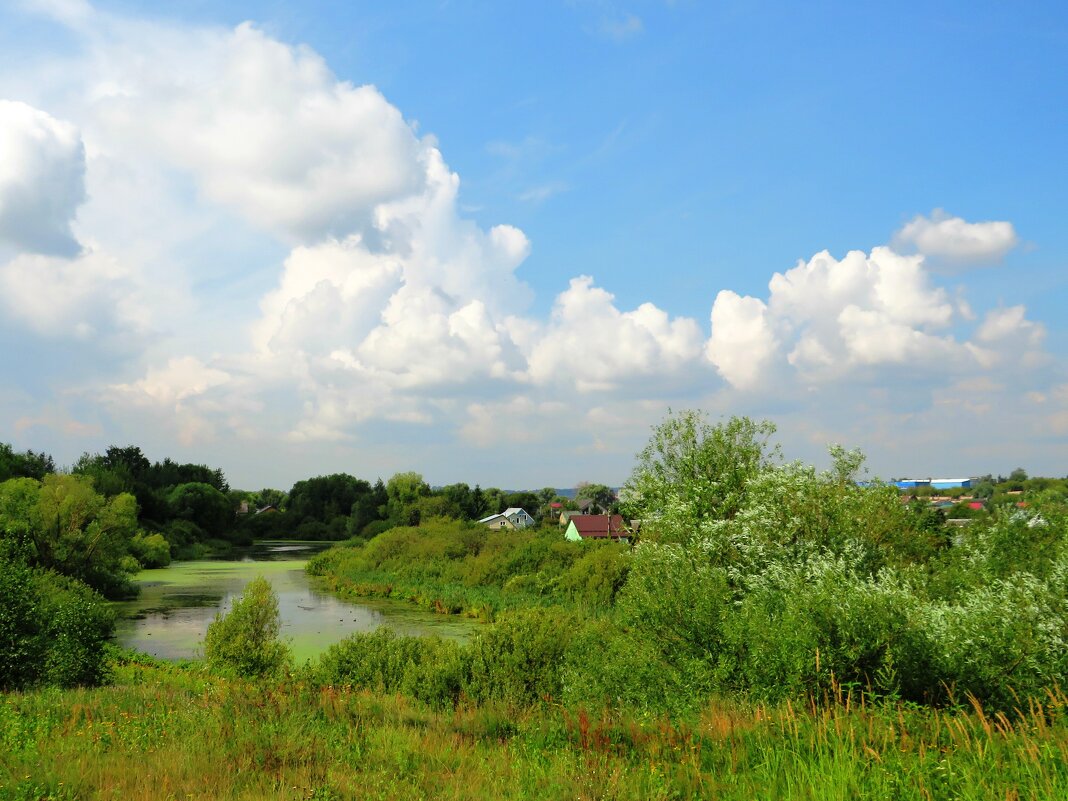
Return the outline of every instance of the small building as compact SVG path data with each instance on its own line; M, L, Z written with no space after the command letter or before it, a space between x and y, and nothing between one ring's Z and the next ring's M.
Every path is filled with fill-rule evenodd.
M584 513L578 510L565 510L560 510L559 519L559 525L566 528L568 525L572 517L584 514Z
M910 478L897 480L890 482L899 489L914 489L924 487L935 489L969 488L978 484L980 479L973 477L967 478Z
M504 529L515 530L523 529L534 525L534 519L520 507L512 507L499 514L491 515L479 520L478 523L486 526L491 529L500 530Z
M570 517L565 534L565 538L571 541L577 541L591 539L609 539L626 542L630 539L631 533L625 526L621 515L590 515L574 514Z

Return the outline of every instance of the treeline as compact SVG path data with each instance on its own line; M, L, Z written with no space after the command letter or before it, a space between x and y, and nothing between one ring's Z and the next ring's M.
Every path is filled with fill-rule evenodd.
M617 503L613 491L603 484L584 483L578 487L574 498L560 496L555 488L548 487L537 491L507 491L459 483L433 488L417 472L400 472L385 481L379 479L373 483L344 473L315 477L297 482L288 493L269 490L244 495L250 506L250 514L239 523L239 528L255 539L290 538L312 540L372 539L383 532L398 526L416 526L423 522L439 519L466 521L478 520L513 507L523 508L538 521L555 522L556 509L576 509L585 499L606 510L614 510ZM252 508L262 501L268 501L263 506Z

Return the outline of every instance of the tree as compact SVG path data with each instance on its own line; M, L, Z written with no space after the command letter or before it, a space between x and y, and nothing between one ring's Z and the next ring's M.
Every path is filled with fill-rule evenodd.
M287 509L297 519L302 521L308 519L329 523L337 517L349 517L355 504L363 497L371 493L371 486L368 482L343 473L317 477L297 482L289 493Z
M1028 473L1021 467L1016 468L1009 474L1008 481L1013 482L1022 482L1028 480Z
M138 568L136 561L129 557L129 542L137 530L137 505L133 496L125 493L108 499L95 492L91 480L82 476L51 474L41 482L30 479L16 479L0 484L0 530L8 553L19 553L26 563L79 579L110 597L120 597L130 592L129 578Z
M668 417L654 429L649 442L637 457L637 464L624 489L627 516L646 520L650 525L645 529L668 539L684 542L690 540L704 521L730 519L741 509L749 481L779 457L778 447L769 448L769 441L776 428L770 421L755 422L746 417L733 417L724 423L710 424L702 412L689 410L678 413L669 412Z
M418 500L431 494L430 486L425 483L421 474L411 471L398 473L391 477L386 484L386 489L388 500L388 515L389 519L402 525L413 525L419 523L415 507Z
M107 676L106 644L113 631L115 611L96 593L78 581L0 557L0 691L40 684L52 684L65 687L100 684Z
M227 496L209 484L198 482L177 485L168 493L167 500L171 514L175 518L192 522L202 529L210 536L222 536L232 527L234 512Z
M246 678L256 678L280 674L289 664L291 656L288 647L279 640L280 620L277 595L267 580L261 576L251 581L226 615L218 613L208 628L205 641L205 657L210 667L223 673Z
M575 501L589 500L605 513L613 513L617 505L616 493L609 487L603 484L596 484L582 481L576 488Z
M5 443L0 443L0 482L13 478L23 477L41 480L45 475L55 472L55 466L52 457L43 452L39 453L29 450L23 453L15 453L11 446Z

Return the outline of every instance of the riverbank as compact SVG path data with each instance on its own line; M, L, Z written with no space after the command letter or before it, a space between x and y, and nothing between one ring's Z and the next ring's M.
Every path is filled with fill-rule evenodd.
M502 611L543 606L567 607L593 616L609 612L628 575L630 547L612 542L569 542L557 527L516 531L491 531L482 526L458 521L432 520L418 526L393 528L366 542L354 541L340 543L308 560L308 573L321 579L327 589L341 597L356 598L372 596L403 600L440 614L465 616L492 622Z
M115 666L115 685L91 690L44 690L0 696L0 798L16 801L85 801L118 797L130 801L192 798L339 801L343 799L670 799L682 798L827 800L832 799L1062 799L1068 796L1068 699L1059 694L1019 719L888 706L771 707L724 701L711 703L690 720L640 719L546 706L519 708L489 705L434 712L402 696L315 686L298 680L264 685L230 681L208 675L200 665L178 666L137 660Z

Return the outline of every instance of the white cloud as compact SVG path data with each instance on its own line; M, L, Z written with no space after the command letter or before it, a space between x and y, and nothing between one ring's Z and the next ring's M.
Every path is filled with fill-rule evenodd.
M78 129L24 103L0 99L0 240L6 240L20 250L46 255L75 256L81 248L71 230L71 223L78 207L85 198L85 153Z
M825 251L770 279L768 301L738 295L730 291L719 292L712 309L712 335L706 352L723 377L736 387L746 389L757 385L784 352L786 362L810 381L843 376L859 368L882 365L907 364L921 365L975 363L978 350L946 333L954 319L954 305L944 290L932 285L921 256L902 256L885 247L876 247L869 254L854 250L838 261Z
M740 389L752 388L759 380L762 372L777 349L777 343L768 321L768 311L766 305L758 299L750 297L742 297L730 290L721 290L714 301L711 313L711 335L706 347L706 354L722 377L732 385Z
M993 309L988 312L976 333L977 339L984 343L997 343L1012 339L1026 342L1033 346L1039 346L1045 335L1045 328L1040 324L1026 319L1026 308L1022 305Z
M703 335L696 322L688 318L670 318L668 314L649 302L632 311L622 312L615 306L613 294L593 285L592 277L581 276L571 280L569 288L556 298L549 325L515 332L528 358L527 378L539 385L553 381L576 385L580 391L610 390L628 381L640 380L655 394L655 387L648 384L649 378L673 375L688 365L698 370Z
M149 368L145 377L131 384L118 385L113 388L118 392L126 393L138 400L144 400L176 408L180 407L187 399L202 395L209 390L227 383L231 376L225 371L210 367L193 357L171 358L164 368Z
M150 326L143 287L128 268L106 253L90 249L74 259L68 259L37 255L21 255L0 267L0 304L8 319L17 321L43 337L88 340L107 335L128 336L145 335Z
M378 205L419 193L425 185L428 163L435 152L430 138L419 139L399 111L372 86L356 86L337 80L319 55L307 48L285 45L247 23L231 31L188 29L132 39L124 26L114 26L94 53L93 112L102 147L150 152L192 172L205 197L229 207L268 230L304 242L368 231Z
M991 221L971 223L960 217L951 216L939 208L928 217L919 214L894 234L894 245L898 250L913 249L922 254L955 262L970 263L983 263L1000 261L1019 241L1012 223L1007 221Z

